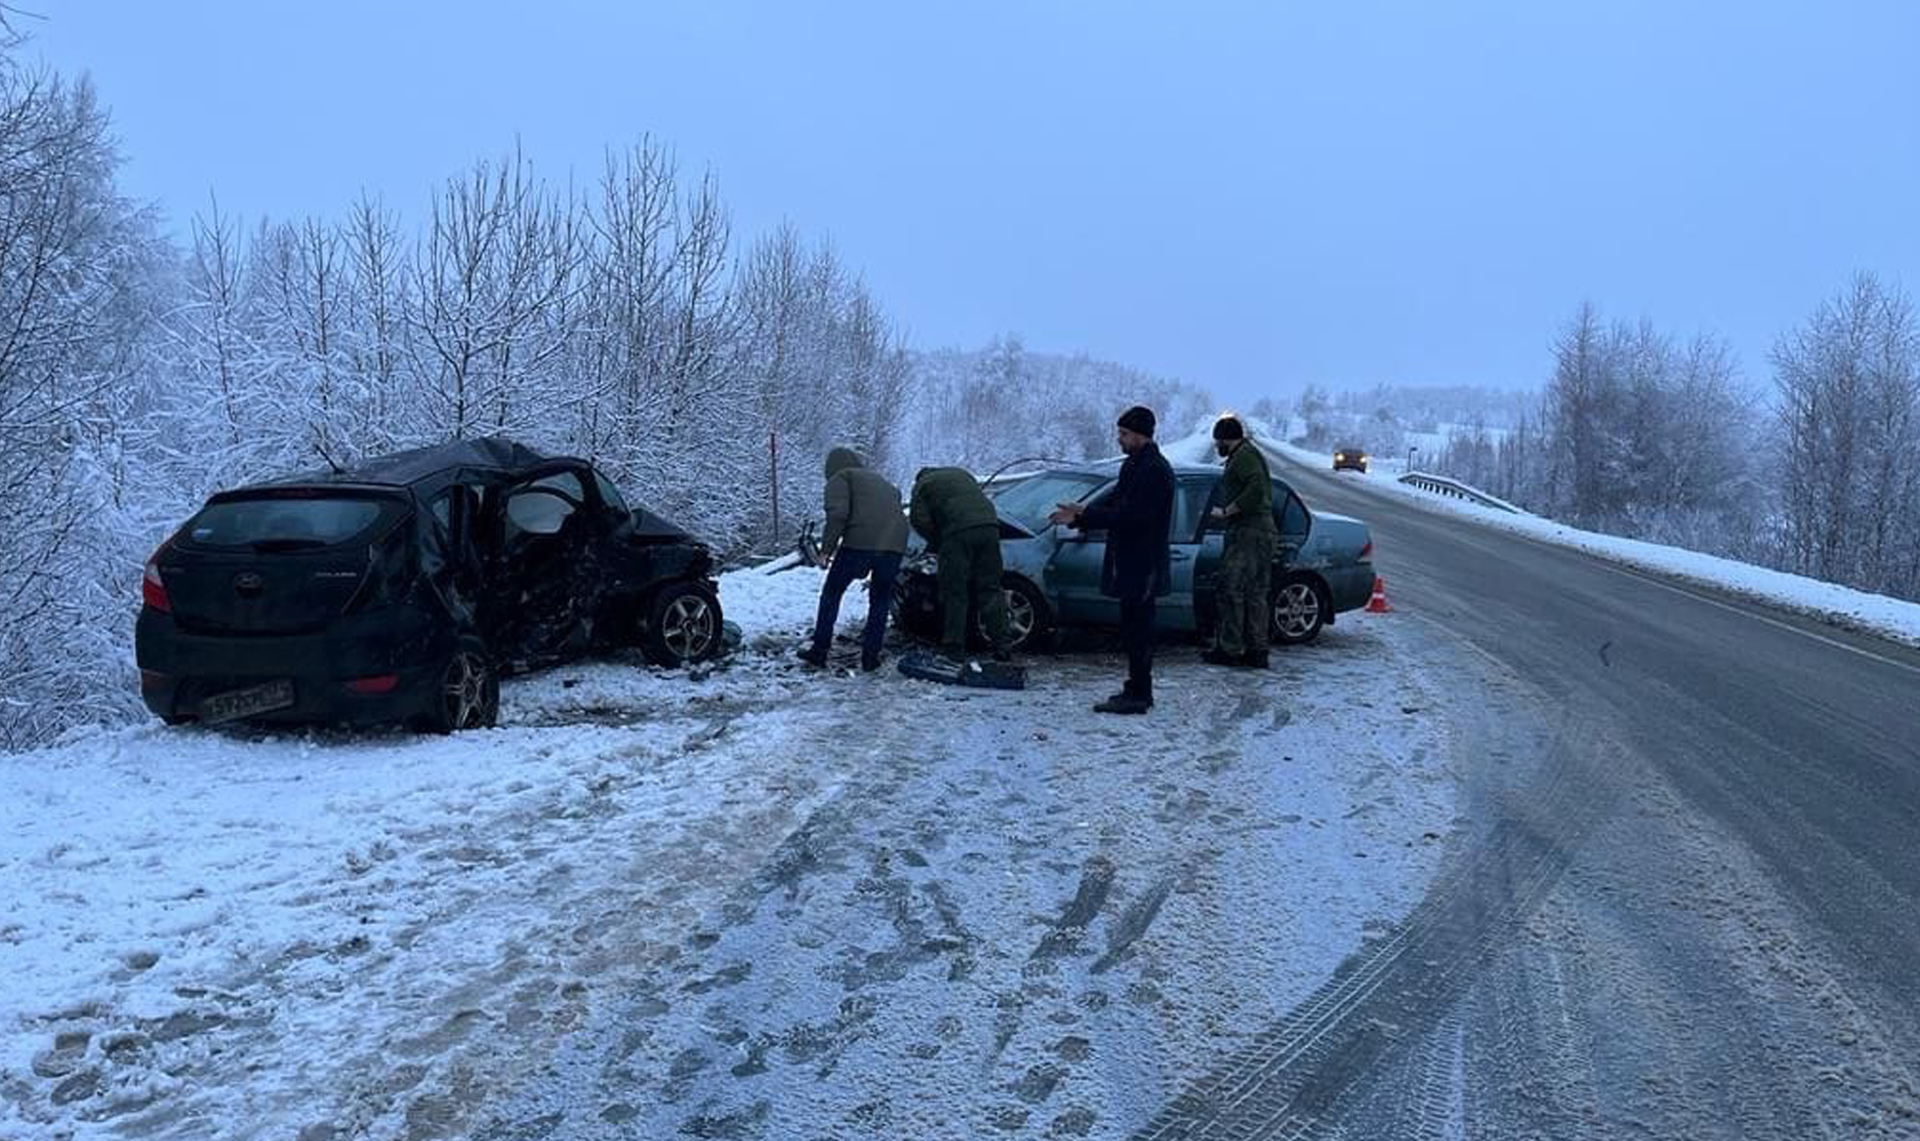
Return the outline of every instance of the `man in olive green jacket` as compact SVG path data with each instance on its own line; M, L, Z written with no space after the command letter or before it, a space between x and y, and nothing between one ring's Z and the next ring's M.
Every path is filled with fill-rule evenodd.
M825 464L825 524L820 547L822 558L832 558L821 593L811 645L799 653L802 660L819 667L826 664L843 594L851 582L871 576L866 624L862 644L862 668L870 672L878 668L894 591L907 538L907 524L898 489L880 474L864 466L857 452L838 446L830 451Z
M966 657L969 604L979 613L993 647L995 660L1010 660L1007 614L1002 584L1003 571L998 514L974 477L962 468L924 468L917 474L911 497L910 518L913 529L920 534L937 557L937 578L943 618L942 651L956 658Z
M1273 518L1270 474L1265 457L1246 435L1240 420L1223 415L1212 429L1218 452L1227 460L1220 488L1221 505L1213 509L1214 518L1225 521L1226 533L1216 586L1217 616L1213 646L1202 655L1204 661L1215 665L1265 668L1269 665L1270 597L1271 568L1278 546L1278 531Z

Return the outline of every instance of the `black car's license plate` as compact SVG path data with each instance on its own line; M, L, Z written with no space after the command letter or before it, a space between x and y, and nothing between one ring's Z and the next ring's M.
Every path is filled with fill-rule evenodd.
M286 708L294 703L294 689L291 680L279 680L241 690L231 691L206 698L200 704L201 721L212 723L228 721Z

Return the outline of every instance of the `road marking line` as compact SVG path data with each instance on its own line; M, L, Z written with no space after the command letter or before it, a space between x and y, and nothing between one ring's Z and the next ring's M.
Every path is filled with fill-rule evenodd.
M1655 586L1817 641L1919 675L1920 667L1800 627L1725 601L1707 596L1663 580L1634 568L1623 566L1595 556L1595 561L1608 569Z

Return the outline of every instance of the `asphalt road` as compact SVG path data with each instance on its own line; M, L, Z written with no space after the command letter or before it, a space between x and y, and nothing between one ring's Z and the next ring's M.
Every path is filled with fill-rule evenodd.
M1459 751L1477 809L1455 864L1399 936L1426 949L1358 957L1333 987L1368 988L1322 1028L1332 1047L1300 1062L1280 1057L1301 1035L1278 1031L1271 1057L1229 1060L1148 1136L1912 1137L1920 1134L1920 716L1920 652L1764 606L1677 583L1364 490L1363 479L1276 461L1311 506L1365 519L1396 615L1459 652L1450 698L1466 732Z

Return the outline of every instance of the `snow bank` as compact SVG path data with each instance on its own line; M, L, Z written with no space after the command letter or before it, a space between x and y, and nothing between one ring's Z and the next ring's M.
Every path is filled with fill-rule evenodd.
M1869 632L1920 647L1920 604L1680 548L1594 533L1532 515L1507 513L1416 488L1375 474L1328 473L1372 494L1392 497L1424 508L1464 516L1488 526L1578 550L1605 559L1739 595L1825 620L1838 626ZM1322 454L1282 443L1264 441L1270 450L1315 469L1328 462Z

